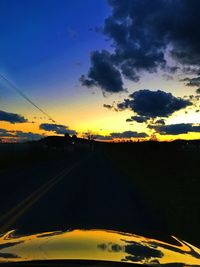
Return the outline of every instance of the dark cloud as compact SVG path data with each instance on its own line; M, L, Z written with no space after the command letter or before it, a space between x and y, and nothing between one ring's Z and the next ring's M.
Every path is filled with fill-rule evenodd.
M103 104L103 107L110 110L118 111L117 107L116 109L115 101L111 104L113 105L107 104Z
M1 127L0 132L0 137L12 137L13 136L12 133L5 129L2 129Z
M43 124L40 124L40 129L47 131L51 131L57 134L67 134L65 133L72 134L76 134L76 131L74 130L69 129L68 126L56 124L45 123L41 123Z
M35 133L30 132L16 131L12 130L0 129L0 137L3 138L9 138L9 140L13 140L17 141L15 140L24 141L39 140L43 137L44 137L43 135Z
M196 88L196 93L199 94L200 94L200 88L198 88L197 90Z
M186 86L199 87L200 87L200 77L196 77L192 78L187 77L181 80L182 81L186 82Z
M95 135L94 138L96 140L100 140L101 142L101 140L103 141L106 140L104 141L109 140L113 140L112 136L99 135Z
M130 64L124 63L121 65L121 69L123 76L124 74L124 77L135 82L138 82L140 78L139 77L136 73L134 69L134 66Z
M181 124L164 125L154 126L156 125L150 125L149 128L156 130L156 132L160 133L162 135L173 135L186 134L190 132L200 132L200 125L197 125L197 126L190 123L179 123Z
M44 137L43 135L30 132L16 131L14 133L14 137L16 137L23 140L28 140L26 141L31 140L39 140L43 137Z
M161 117L167 117L175 112L188 106L192 104L189 100L187 100L173 96L171 93L167 93L163 91L159 90L155 91L152 91L148 89L144 89L135 92L129 95L130 99L124 99L124 101L120 103L118 103L118 109L122 110L125 109L129 109L141 116L152 118Z
M91 58L91 66L88 73L87 78L83 75L81 76L80 81L82 85L89 87L95 86L99 86L104 92L113 93L121 92L126 90L123 87L123 83L120 71L113 65L113 60L109 52L103 50L100 52L96 51L92 53Z
M118 55L124 55L123 58L130 58L134 61L136 68L139 66L145 69L149 66L150 70L159 64L163 65L164 59L163 50L166 49L169 43L171 46L171 53L178 62L187 65L199 65L200 61L200 30L198 25L200 24L199 12L200 8L200 2L197 0L173 0L175 1L157 0L152 1L150 0L127 0L123 1L119 0L110 0L109 2L112 8L112 15L105 21L105 32L114 42ZM143 57L144 63L141 62Z
M165 125L165 120L163 119L159 119L155 121L155 124L158 124Z
M114 107L112 105L108 104L103 104L103 107L108 109L112 109Z
M123 90L121 74L126 78L136 82L140 79L141 74L143 75L144 71L151 73L161 69L168 73L174 74L177 70L190 74L198 74L200 63L200 15L199 17L200 4L200 0L176 0L172 1L160 0L108 0L112 10L110 16L105 19L103 30L104 35L110 39L113 51L110 55L107 51L99 52L94 52L91 57L91 67L87 76L85 83L89 81L93 84L100 86L103 90L111 92L119 92ZM166 60L166 52L176 63L170 66L170 60ZM113 75L118 81L113 82ZM102 82L102 74L106 75Z
M111 40L115 49L115 50L112 56L114 64L120 68L125 78L129 79L136 82L139 80L139 73L141 70L145 70L149 72L155 72L159 66L164 66L165 64L164 54L161 48L165 47L165 43L160 42L160 39L150 38L148 37L153 37L151 31L148 32L148 27L144 28L144 20L143 14L140 14L142 17L139 24L136 17L142 12L133 12L137 5L141 5L141 1L129 1L129 3L126 1L109 1L113 9L113 14L105 20L104 32ZM142 4L142 8L146 9L145 5ZM120 13L123 9L125 14Z
M189 75L187 74L191 75L193 75L191 74L195 75L193 74L200 75L200 71L199 67L184 66L183 68L182 66L182 71L183 73Z
M23 123L28 121L27 119L20 115L19 114L11 113L0 110L0 121L4 121L12 123L12 124L17 123Z
M96 86L97 86L97 84L94 80L88 79L84 76L86 75L81 75L80 79L79 80L83 86L85 86L89 88Z
M123 132L113 132L108 135L94 135L94 139L97 140L112 140L117 138L121 139L138 138L144 138L149 136L146 133L142 132L129 131L125 131Z
M147 121L148 119L149 121L149 117L143 116L130 116L132 117L126 120L128 122L135 121L139 123L143 123Z
M114 132L110 134L111 137L116 138L144 138L149 136L146 133L142 132L129 131L125 131L123 132Z

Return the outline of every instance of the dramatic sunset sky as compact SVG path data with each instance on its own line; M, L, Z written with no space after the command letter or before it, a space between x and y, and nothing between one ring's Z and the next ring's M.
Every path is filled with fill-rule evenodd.
M88 132L94 135L96 139L106 140L130 138L134 140L143 139L149 139L155 134L159 140L188 139L200 139L200 13L200 0L108 0L7 0L0 0L0 138L5 141L23 141L40 139L42 135L63 134L67 131L71 134L75 133L81 136Z

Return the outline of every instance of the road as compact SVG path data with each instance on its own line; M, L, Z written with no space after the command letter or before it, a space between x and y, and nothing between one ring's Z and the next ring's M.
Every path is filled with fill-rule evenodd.
M16 228L19 233L32 233L80 228L85 229L109 229L135 233L149 236L157 234L167 233L166 226L163 226L162 221L149 205L148 201L144 198L137 188L128 177L124 174L113 160L104 152L99 150L81 155L75 159L65 159L38 164L21 169L6 170L0 172L0 185L1 189L0 202L0 233Z

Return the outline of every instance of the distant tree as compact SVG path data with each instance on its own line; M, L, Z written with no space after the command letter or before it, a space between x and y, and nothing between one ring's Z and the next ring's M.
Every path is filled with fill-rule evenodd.
M77 135L75 133L73 136L72 134L72 139L75 140L77 139Z
M151 141L157 142L158 140L158 139L155 133L153 133L150 138L150 142Z
M69 134L70 133L65 133L65 139L67 143L71 143L72 139Z
M75 144L77 141L77 135L73 134L71 139L73 144Z
M69 134L70 133L65 133L65 137L66 139L70 139L71 138Z
M84 138L88 139L89 140L94 140L95 139L95 135L91 132L93 131L86 131L88 132L84 133Z

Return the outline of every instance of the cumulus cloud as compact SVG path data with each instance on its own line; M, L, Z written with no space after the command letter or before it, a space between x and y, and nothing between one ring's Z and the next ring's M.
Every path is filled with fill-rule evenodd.
M162 125L157 125L159 126L154 125L150 125L149 128L153 129L157 132L162 135L173 135L186 134L190 132L200 132L200 124L198 125L194 125L190 123L180 123L180 124Z
M47 131L49 131L53 132L57 134L67 134L65 133L72 134L76 134L76 131L74 130L69 129L68 126L56 124L45 123L41 123L43 124L40 124L40 129Z
M123 87L123 83L120 71L113 65L112 59L110 53L104 50L100 51L102 52L95 51L92 53L91 58L91 66L88 73L87 78L83 75L81 76L80 81L82 85L89 87L95 86L99 86L103 91L103 92L114 93L125 91Z
M116 132L110 133L110 136L114 138L144 138L149 136L144 132L127 131L126 131L122 132Z
M167 73L174 74L177 70L190 74L198 74L200 66L200 15L199 17L200 4L200 0L176 0L172 1L160 0L108 0L111 7L111 15L105 19L104 25L101 32L110 40L113 49L112 53L95 51L91 56L91 67L85 80L84 84L89 86L94 85L100 86L103 90L111 92L119 92L123 90L122 76L127 79L137 82L144 72L154 73L161 69ZM173 59L173 65L169 59L169 58ZM113 80L114 75L118 81ZM103 73L106 75L102 80Z
M137 115L151 118L162 117L167 117L174 113L174 112L187 107L188 106L193 104L188 100L187 100L173 96L171 93L167 93L163 91L159 90L155 91L152 91L148 89L143 89L130 94L128 99L123 99L125 100L117 105L117 106L119 110L129 109L137 113Z
M16 123L24 123L28 121L27 119L20 115L19 114L11 113L0 110L0 121L5 121L13 124Z
M131 116L131 118L128 118L126 121L128 122L135 121L139 123L143 123L149 120L149 117L143 116Z
M200 19L198 14L200 7L200 2L197 0L168 1L164 0L146 0L142 1L138 0L129 0L125 1L117 0L110 0L109 2L112 8L112 15L107 20L105 24L105 33L107 33L114 42L116 48L120 53L118 54L132 55L131 58L136 62L136 66L140 63L142 67L146 69L146 60L149 64L147 65L153 68L155 64L162 64L164 59L163 50L166 49L169 43L171 46L171 55L180 63L187 65L199 65L200 61L200 31L198 26L200 22ZM133 56L142 53L145 60L143 64L141 63L141 57Z

